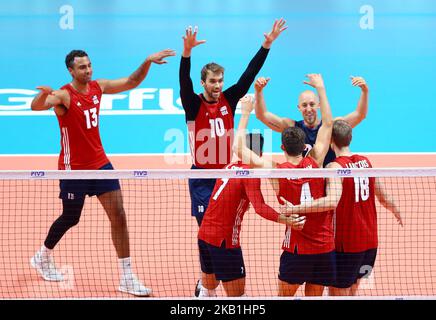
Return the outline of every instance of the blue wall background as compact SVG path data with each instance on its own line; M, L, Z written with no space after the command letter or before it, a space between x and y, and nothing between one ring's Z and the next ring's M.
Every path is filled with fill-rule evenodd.
M187 25L199 25L199 38L208 40L206 44L194 49L192 59L192 76L196 91L200 92L199 74L202 66L212 60L226 66L225 88L237 80L263 41L263 33L269 31L275 18L285 17L289 27L274 44L267 60L260 74L272 78L265 92L268 106L272 112L299 120L300 116L296 107L298 93L306 88L302 83L305 74L314 72L323 74L334 115L341 116L355 109L361 90L350 85L349 75L365 76L370 88L370 102L368 118L355 130L353 150L361 152L436 152L435 102L436 46L436 2L432 0L331 0L316 1L214 0L203 1L185 0L142 1L138 0L66 1L17 1L0 1L0 154L50 154L59 152L59 129L54 115L36 115L21 107L23 103L9 100L24 95L8 94L6 89L32 89L43 84L57 88L71 80L64 64L65 55L71 50L80 48L87 51L93 63L95 78L114 78L129 76L149 54L167 48L174 48L178 57L168 58L168 65L153 65L147 78L139 88L171 89L174 95L172 104L181 109L176 101L179 97L178 72L184 30ZM173 142L171 132L186 133L184 114L177 110L174 114L131 114L128 93L125 97L114 101L113 110L124 111L124 115L101 115L100 126L104 146L108 153L162 153ZM361 29L360 22L364 14L359 12L363 5L370 5L374 11L374 30ZM59 23L64 15L58 11L65 4L74 9L74 29L62 29ZM143 100L143 110L160 110L158 91L153 99ZM249 127L263 131L265 127L253 117ZM272 151L279 152L279 134L274 133ZM189 152L185 142L182 151Z

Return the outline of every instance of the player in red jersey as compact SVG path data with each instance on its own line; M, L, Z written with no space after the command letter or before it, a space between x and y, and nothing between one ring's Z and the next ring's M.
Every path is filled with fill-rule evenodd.
M333 221L333 212L328 210L320 214L307 214L305 226L302 230L292 230L287 227L282 248L284 250L280 260L279 281L279 296L293 296L301 284L305 283L305 295L322 295L325 286L331 286L335 280L335 267ZM315 144L307 157L303 156L305 145L305 133L301 128L295 127L286 128L282 133L282 147L286 159L285 163L280 164L262 159L249 150L245 145L243 141L238 138L235 150L244 163L249 163L251 168L321 168L329 147L333 120L322 77L318 74L308 74L309 81L303 82L317 89L320 99L322 122ZM325 180L321 178L282 179L271 179L272 184L278 198L283 198L294 204L298 204L325 196ZM265 86L265 82L257 81L255 86ZM246 126L246 122L240 122L244 127L237 129L242 131ZM256 100L260 91L256 87Z
M265 39L261 47L249 64L237 83L223 91L224 81L224 68L216 63L208 63L201 69L201 84L204 90L202 94L195 94L190 74L191 54L192 49L206 42L205 40L197 40L197 28L188 27L183 37L184 47L180 64L179 76L181 101L186 114L186 122L188 126L190 145L193 162L192 169L220 169L230 163L232 155L234 120L235 111L238 101L247 93L257 74L265 62L271 45L286 28L284 19L275 20L272 30L268 34L264 33ZM189 188L191 200L191 215L195 217L199 226L208 205L211 194L215 184L215 179L189 179ZM198 295L201 284L197 284L195 295Z
M218 179L212 194L209 205L199 229L198 241L202 274L202 287L199 294L200 297L208 297L215 296L215 290L221 280L227 296L242 296L245 292L245 266L239 240L242 222L244 215L248 210L250 203L252 204L256 213L268 220L288 225L294 229L299 230L304 226L305 218L296 215L286 216L279 214L265 203L261 190L261 179L232 179ZM263 140L261 135L249 134L247 140L250 149L261 157ZM233 170L241 170L250 168L240 161L227 165L224 169Z
M337 266L337 281L330 289L330 294L344 296L355 295L361 278L369 276L374 266L378 247L377 214L375 202L375 196L384 207L393 213L400 225L402 225L402 219L399 210L377 177L356 177L352 178L334 178L328 179L326 196L313 202L289 208L288 212L292 213L315 212L336 209L336 224L335 243ZM329 168L372 168L372 164L367 157L351 153L350 146L352 136L352 128L345 120L335 120L333 128L331 147L338 157L326 167Z
M32 110L46 110L54 107L61 131L61 151L58 164L60 170L112 170L113 168L106 155L101 142L99 131L99 119L100 103L103 93L112 94L132 89L138 86L145 78L152 63L161 64L167 63L164 58L175 55L174 51L166 50L150 55L138 69L128 77L115 80L92 80L92 68L90 60L86 52L79 50L73 50L66 57L66 65L72 77L72 82L55 91L45 85L37 88L42 91L32 101ZM31 259L31 264L47 281L63 281L63 274L56 269L52 255L52 250L68 230L79 222L86 195L92 196L96 195L106 212L111 223L112 240L118 256L121 272L120 291L140 296L147 296L151 294L151 289L147 288L140 282L132 271L127 224L119 181L115 180L60 180L60 196L63 206L63 211L61 215L52 225L42 247Z

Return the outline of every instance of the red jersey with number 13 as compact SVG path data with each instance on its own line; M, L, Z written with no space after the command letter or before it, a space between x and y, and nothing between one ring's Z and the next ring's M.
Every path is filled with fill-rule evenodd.
M99 130L99 114L102 91L97 81L90 81L88 84L89 91L85 94L81 93L74 89L70 83L60 88L69 92L70 100L70 107L64 116L57 116L61 133L61 150L58 163L59 170L97 170L109 162L102 145Z
M200 94L201 103L199 112L195 120L188 123L191 153L193 160L195 166L204 169L220 169L230 163L232 155L233 134L234 124L234 117L230 105L222 92L217 103L208 103Z

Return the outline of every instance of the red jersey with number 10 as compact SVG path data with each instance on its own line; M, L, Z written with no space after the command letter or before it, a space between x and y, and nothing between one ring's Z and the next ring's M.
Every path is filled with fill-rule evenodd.
M189 121L188 126L191 152L192 158L196 167L206 169L220 169L230 163L232 155L234 120L233 113L230 106L222 92L217 103L208 103L200 94L201 103L199 111L195 121Z
M304 213L300 215L306 215L306 222L302 230L293 230L289 227L287 227L282 249L291 253L304 254L318 254L330 252L334 250L333 212L331 209L330 211L313 213ZM303 178L299 179L281 178L279 181L279 192L278 197L282 197L294 205L298 205L303 202L308 202L325 196L325 180L322 178ZM305 157L297 166L287 162L277 165L277 168L294 169L299 169L318 168L316 161L310 157Z
M70 105L68 110L64 116L57 116L61 132L61 150L58 163L59 170L97 170L109 162L102 145L99 132L99 114L102 91L99 85L96 81L90 81L88 84L89 89L87 93L83 94L74 89L70 83L60 89L68 91L70 98Z
M335 237L336 247L336 251L343 252L362 252L370 249L374 249L378 247L377 224L377 215L375 203L375 177L343 178L342 184L343 188L341 198L336 209L336 233ZM372 166L370 162L366 157L358 155L348 156L350 157L343 156L339 157L334 160L344 168L371 168Z

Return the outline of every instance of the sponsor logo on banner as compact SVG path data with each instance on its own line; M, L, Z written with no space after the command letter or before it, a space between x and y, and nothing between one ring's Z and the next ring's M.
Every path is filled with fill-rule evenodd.
M237 170L236 172L236 176L248 176L250 174L249 170Z
M337 171L337 175L342 176L347 176L351 175L352 171L351 169L338 169Z
M148 176L148 172L146 171L134 171L133 173L134 177L146 177Z
M37 178L41 177L45 177L45 172L43 171L32 171L30 175L32 177Z
M100 103L100 115L134 115L141 114L146 115L150 114L161 115L185 115L180 98L178 95L178 89L172 88L136 88L125 93L113 94L102 94L101 102L97 96L93 96L93 103L96 104ZM30 116L52 115L55 113L51 110L35 112L31 110L31 103L33 99L39 91L19 88L0 88L0 116ZM223 115L228 113L228 107L224 106L219 110ZM239 103L236 113L241 113Z

